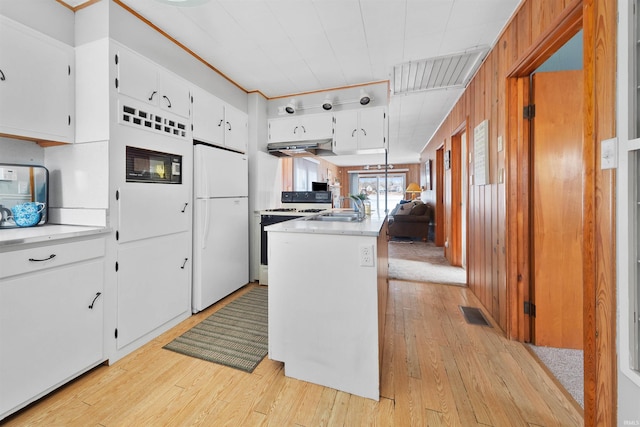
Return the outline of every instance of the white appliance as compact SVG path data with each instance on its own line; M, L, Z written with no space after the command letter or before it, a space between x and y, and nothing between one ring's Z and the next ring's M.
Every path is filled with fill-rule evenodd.
M248 283L249 270L248 201L248 159L246 155L196 142L194 146L194 197L193 276L192 309L194 314L216 302Z

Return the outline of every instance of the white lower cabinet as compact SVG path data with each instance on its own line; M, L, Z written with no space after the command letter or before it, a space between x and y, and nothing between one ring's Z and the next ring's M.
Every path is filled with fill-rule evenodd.
M0 282L0 420L103 361L104 287L104 237L88 240L36 247L17 251L0 253L0 262L3 272ZM4 267L19 261L24 261L25 266L18 271L12 271L11 277Z
M191 269L190 250L190 233L179 233L171 235L118 245L117 291L117 330L116 334L117 346L119 350L148 334L181 315L191 315L191 294L190 273Z

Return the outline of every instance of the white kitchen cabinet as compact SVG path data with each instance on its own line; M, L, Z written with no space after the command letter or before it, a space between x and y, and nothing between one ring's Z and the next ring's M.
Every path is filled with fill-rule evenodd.
M333 114L329 113L318 114L270 119L268 124L269 128L269 142L293 142L307 140L316 140L333 138L334 122Z
M185 232L118 245L117 254L117 327L115 336L119 350L148 334L181 315L191 315L191 286L190 233Z
M160 184L124 183L116 193L118 218L117 237L118 242L122 243L181 232L190 231L190 218L192 214L192 207L190 191L190 186L185 182L181 184Z
M12 135L31 139L73 143L74 135L74 52L73 48L0 15L0 134Z
M382 152L388 148L387 139L387 120L386 109L382 107L369 108L343 111L335 113L335 134L333 151L338 154L345 154L363 152Z
M247 149L248 143L248 115L245 113L225 103L215 96L200 88L193 88L193 138L196 140L227 148L244 153Z
M120 46L114 59L118 68L116 82L116 86L119 94L125 95L185 118L190 117L190 93L189 84L177 76L162 68L141 55L124 47Z
M104 283L105 238L91 238L0 253L1 274L0 291L0 419L19 409L103 361Z

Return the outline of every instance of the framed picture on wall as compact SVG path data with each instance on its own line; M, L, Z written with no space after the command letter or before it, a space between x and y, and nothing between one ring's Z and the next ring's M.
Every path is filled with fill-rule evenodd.
M425 189L428 190L432 190L431 171L431 159L428 159L425 163Z
M446 150L444 154L444 168L445 170L449 170L450 168L450 162L451 152L450 150Z

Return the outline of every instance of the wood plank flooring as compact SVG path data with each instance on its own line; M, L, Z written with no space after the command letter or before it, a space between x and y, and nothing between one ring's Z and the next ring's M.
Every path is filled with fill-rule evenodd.
M252 374L164 350L162 346L255 285L249 285L212 307L194 316L111 366L100 366L0 423L9 426L288 426L579 426L584 424L581 410L556 384L521 343L507 340L499 329L466 324L458 305L481 307L477 298L465 287L391 280L389 290L381 385L381 398L378 402L284 376L282 364L265 358Z

